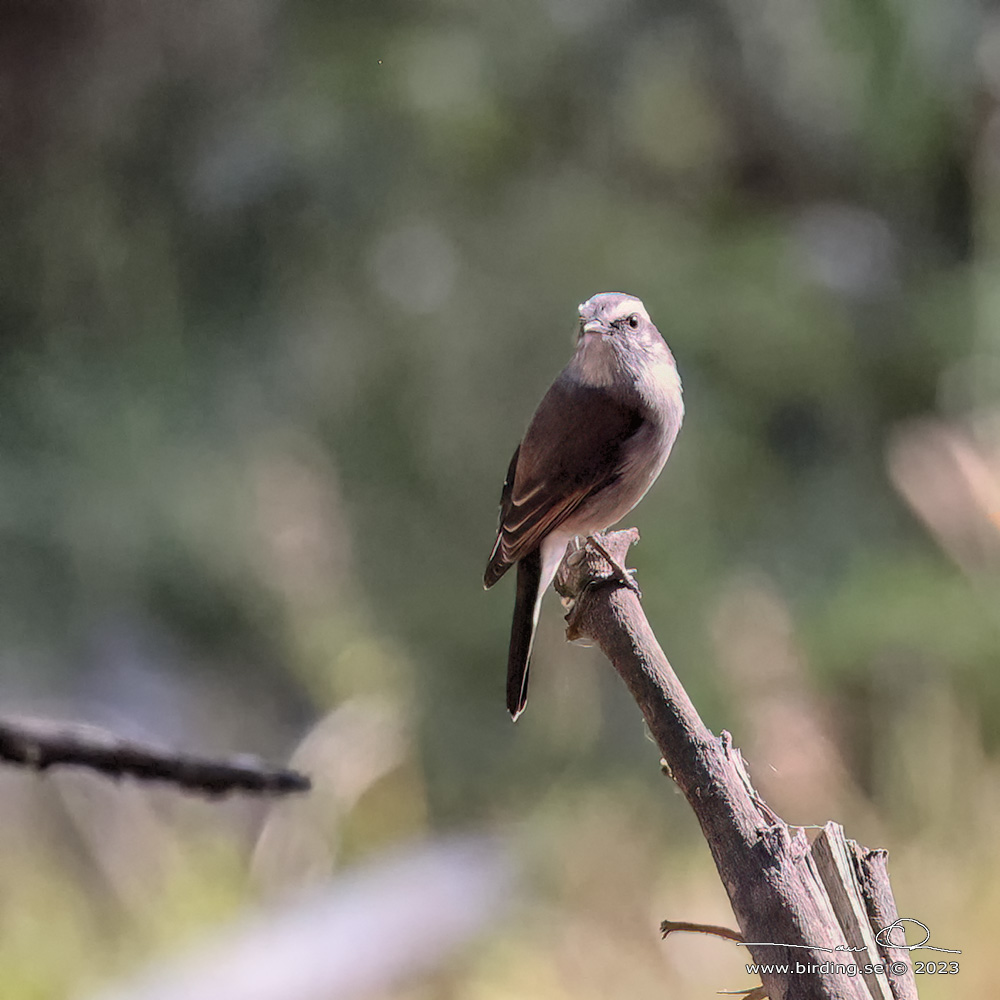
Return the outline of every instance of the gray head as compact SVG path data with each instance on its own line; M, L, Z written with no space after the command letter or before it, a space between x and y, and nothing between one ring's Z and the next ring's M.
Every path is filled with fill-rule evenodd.
M595 295L579 306L580 324L579 338L581 343L598 339L614 346L632 345L653 348L664 343L641 300L634 296L620 292L606 292Z
M606 292L595 295L579 306L580 322L576 350L569 367L581 381L594 385L633 385L664 377L670 382L676 382L679 394L679 382L673 356L638 297L619 292Z

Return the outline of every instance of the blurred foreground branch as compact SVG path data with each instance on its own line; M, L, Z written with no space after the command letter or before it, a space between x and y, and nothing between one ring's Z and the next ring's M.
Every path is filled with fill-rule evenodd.
M829 823L811 846L801 828L791 828L773 812L753 789L741 756L726 732L719 739L707 729L658 644L635 593L610 577L608 562L588 547L569 552L556 577L556 590L574 602L568 618L568 639L587 637L597 643L611 661L633 695L662 754L665 768L689 801L699 821L728 894L745 943L755 963L771 967L760 975L769 1000L914 1000L917 996L906 944L893 948L888 960L880 920L896 913L885 865L858 862L884 856L848 844L839 825ZM608 553L622 565L639 532L631 529L601 536ZM886 963L896 963L891 975L876 971L867 976L850 974L844 966ZM681 928L668 922L668 930Z
M470 943L496 924L511 902L517 875L505 846L493 837L481 836L440 837L391 851L375 852L373 858L314 883L309 892L285 893L262 908L215 929L174 954L166 954L120 984L92 994L84 983L74 996L91 1000L358 1000L415 995L413 985L438 974L454 955L466 954Z
M310 783L307 777L293 770L273 767L249 755L214 759L167 751L148 744L127 740L107 731L87 725L28 719L0 719L0 760L40 771L59 765L71 765L91 769L115 778L127 775L141 780L166 782L185 790L215 796L236 792L255 794L282 794L309 790Z

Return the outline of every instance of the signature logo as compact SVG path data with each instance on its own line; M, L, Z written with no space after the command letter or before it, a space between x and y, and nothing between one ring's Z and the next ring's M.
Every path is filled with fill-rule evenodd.
M875 936L875 943L881 948L906 951L927 950L952 954L962 954L961 950L933 946L928 943L931 935L928 927L916 918L899 917L890 924L880 929ZM811 949L817 951L836 953L845 952L862 952L867 950L866 946L852 947L845 945L838 945L834 948L801 944L783 944L775 942L738 942L747 947L767 946ZM921 940L911 945L906 942L906 924L914 924L925 933ZM898 931L894 940L893 933Z

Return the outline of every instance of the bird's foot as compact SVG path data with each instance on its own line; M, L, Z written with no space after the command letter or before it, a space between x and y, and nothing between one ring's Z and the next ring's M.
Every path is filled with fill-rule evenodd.
M585 543L593 547L601 557L610 564L612 571L610 578L620 583L634 593L641 599L641 591L634 577L636 571L627 569L614 559L603 544L594 536L588 536Z
M586 540L579 535L574 535L568 543L564 559L565 566L575 566L584 560L586 550ZM571 614L576 603L576 597L560 593L560 598L562 605Z

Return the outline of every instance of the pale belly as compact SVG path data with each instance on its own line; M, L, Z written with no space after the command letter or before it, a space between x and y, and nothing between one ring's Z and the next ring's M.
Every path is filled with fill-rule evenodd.
M644 428L629 442L620 478L587 500L559 526L560 533L568 535L588 535L609 528L628 514L640 501L658 477L669 455L677 430L673 427L655 428L650 425Z

